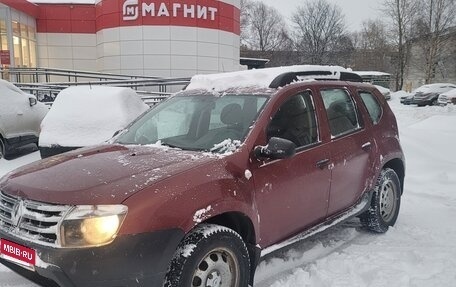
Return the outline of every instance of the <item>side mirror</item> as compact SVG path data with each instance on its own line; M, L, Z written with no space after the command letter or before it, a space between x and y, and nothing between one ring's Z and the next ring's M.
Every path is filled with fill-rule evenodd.
M29 103L30 107L31 107L37 104L37 99L33 97L29 97Z
M277 159L284 159L289 158L295 155L296 151L296 145L292 142L286 139L276 137L272 137L269 142L267 146L259 146L255 147L254 152L255 156L260 159L262 158Z

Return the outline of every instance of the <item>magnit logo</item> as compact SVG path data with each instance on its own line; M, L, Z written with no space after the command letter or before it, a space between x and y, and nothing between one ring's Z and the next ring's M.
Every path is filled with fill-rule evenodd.
M139 0L126 0L123 5L123 20L126 21L132 21L138 19L139 15Z
M139 0L125 0L123 6L123 21L132 21L137 20L140 16L145 17L166 17L181 18L200 19L214 21L216 20L218 9L215 7L199 5L178 3L180 2L180 0L170 1L168 2L152 1L148 3L144 2L140 5Z

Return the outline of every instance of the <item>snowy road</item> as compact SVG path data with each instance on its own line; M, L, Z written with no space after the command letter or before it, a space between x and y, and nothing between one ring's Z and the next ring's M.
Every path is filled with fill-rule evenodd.
M398 99L401 94L396 94L390 103L397 117L401 135L401 141L406 154L407 164L406 185L399 218L396 226L384 235L376 235L359 230L357 220L350 221L288 248L274 253L265 258L258 268L255 287L324 286L432 286L447 287L454 286L456 277L456 106L420 108L400 105ZM36 287L3 267L0 267L0 287ZM39 158L36 152L12 161L0 160L0 175L16 167Z

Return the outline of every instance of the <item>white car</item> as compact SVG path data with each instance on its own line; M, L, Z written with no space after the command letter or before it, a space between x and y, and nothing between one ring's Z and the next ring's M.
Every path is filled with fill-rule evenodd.
M11 83L0 79L0 158L4 157L7 158L19 147L32 143L38 143L41 122L49 110L47 106L37 101L35 96L22 91Z
M391 90L382 86L376 85L374 85L381 93L384 97L386 100L390 100L391 98Z
M41 157L43 158L47 157L82 147L99 144L112 138L115 133L124 128L131 122L144 112L150 108L144 103L134 90L128 88L101 86L76 86L64 89L57 96L53 104L51 109L43 121L41 127L42 130L39 141L39 146Z
M446 92L439 95L438 102L439 105L455 104L456 104L456 89L452 89L452 90Z

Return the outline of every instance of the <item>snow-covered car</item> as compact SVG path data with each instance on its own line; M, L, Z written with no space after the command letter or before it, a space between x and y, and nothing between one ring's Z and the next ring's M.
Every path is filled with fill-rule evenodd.
M35 96L24 92L11 83L0 79L0 158L4 157L7 159L10 155L14 153L15 149L22 146L33 143L37 144L40 132L40 125L42 121L49 109L43 104L37 101Z
M39 148L42 159L47 157L82 147L99 144L113 137L116 132L124 128L141 114L148 110L149 106L144 103L134 90L128 88L99 86L76 86L62 90L56 98L49 112L42 122L41 127L41 135L39 141Z
M400 99L400 103L406 105L411 105L413 102L413 95L405 95L407 96L402 96Z
M424 85L420 87L412 92L413 96L411 103L419 106L432 105L438 105L438 99L440 94L444 93L456 88L456 84L446 83L436 83L432 84Z
M391 98L391 90L382 86L376 85L374 85L381 93L384 97L386 100L390 100Z
M261 256L305 238L355 216L359 216L362 226L372 232L385 233L398 219L405 175L405 164L395 117L384 97L371 84L359 83L360 77L340 67L293 66L210 75L194 76L187 87L142 115L110 141L101 145L81 149L32 163L0 179L0 214L6 224L0 224L1 252L0 263L36 282L55 282L61 287L143 286L186 287L190 286L245 287L253 284L255 271Z
M438 104L440 105L455 104L456 104L456 89L453 89L451 90L441 94L440 95L438 99Z

